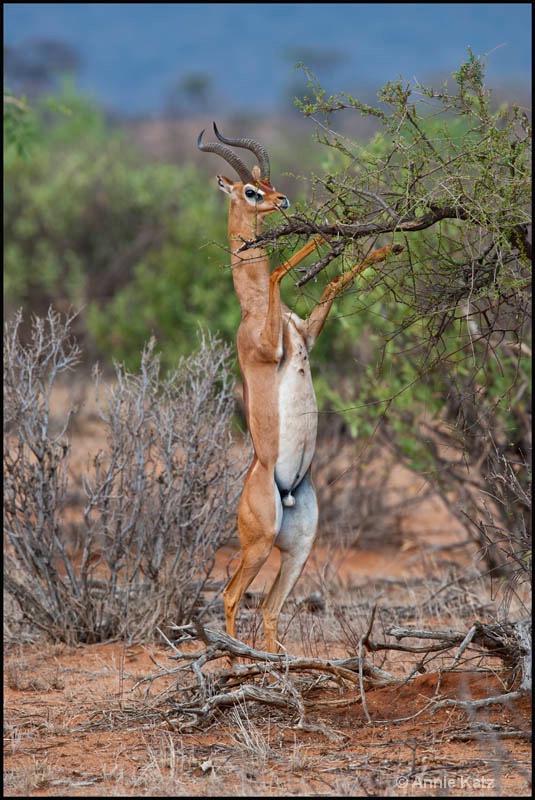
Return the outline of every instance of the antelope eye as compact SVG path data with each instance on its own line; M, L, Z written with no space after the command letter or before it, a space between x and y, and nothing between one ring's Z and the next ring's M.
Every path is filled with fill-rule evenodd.
M262 200L262 194L255 192L253 189L249 188L244 191L246 192L245 193L246 197L251 198L249 199L255 198L258 202Z

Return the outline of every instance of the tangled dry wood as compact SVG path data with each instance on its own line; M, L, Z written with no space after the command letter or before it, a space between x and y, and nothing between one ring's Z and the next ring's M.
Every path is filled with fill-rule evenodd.
M175 729L183 730L201 726L213 720L219 709L251 701L284 709L289 712L298 728L322 732L330 738L337 737L332 730L307 721L307 709L363 701L365 689L398 684L400 680L381 669L367 662L360 656L337 659L301 658L284 653L274 654L255 649L221 631L210 630L196 620L193 624L174 629L181 642L196 637L206 645L203 650L193 653L183 652L161 632L172 651L170 658L181 663L173 668L159 665L158 672L137 682L152 685L158 678L178 678L151 701L151 707L164 713L166 721ZM308 698L315 690L321 689L325 691L337 687L338 697L319 700ZM227 666L221 671L204 673L202 669L207 663L222 658ZM354 700L346 696L340 697L341 691L348 682L361 690ZM183 681L184 675L190 672L190 680Z
M510 677L510 689L503 694L476 701L468 701L434 698L423 710L435 710L446 705L454 705L463 710L516 700L530 690L531 666L529 649L518 642L528 642L528 621L513 626L474 624L468 632L446 630L438 631L394 627L385 632L397 642L374 642L371 638L374 616L373 612L367 630L360 639L358 654L344 658L327 659L298 657L285 653L268 653L249 646L223 632L204 627L197 619L190 625L173 628L174 642L160 631L171 651L169 658L176 663L171 667L159 664L157 672L140 680L134 688L145 685L145 711L153 719L163 720L173 730L185 731L202 728L214 722L223 709L253 703L276 708L288 715L296 729L318 731L333 740L340 736L327 726L309 720L309 712L360 703L367 721L372 722L366 706L366 693L380 687L398 687L413 679L416 673L425 671L421 660L408 676L397 677L374 665L364 658L364 651L401 650L410 653L425 654L457 650L448 669L453 670L463 664L467 649L474 648L502 660ZM202 641L205 647L192 653L179 646L194 639ZM224 669L203 670L207 664L223 659ZM151 697L150 691L161 679L165 679L166 687ZM403 639L417 639L424 644L404 644Z

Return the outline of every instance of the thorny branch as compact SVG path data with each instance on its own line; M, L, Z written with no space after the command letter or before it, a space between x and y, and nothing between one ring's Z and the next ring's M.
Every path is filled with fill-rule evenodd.
M436 206L431 204L427 213L422 216L392 216L393 212L389 211L390 219L383 222L372 222L364 224L355 224L336 221L330 224L316 224L299 215L287 218L286 224L271 229L261 234L254 240L244 242L238 253L255 247L276 243L280 238L294 234L305 236L311 236L319 233L326 239L334 239L330 252L312 265L296 283L297 288L305 285L342 252L350 244L363 237L376 237L382 234L412 232L423 230L445 219L469 219L468 212L462 208L454 206Z
M398 217L380 222L361 224L346 223L338 221L328 224L318 224L300 216L289 217L284 225L272 228L260 234L256 239L244 242L239 252L255 247L275 244L284 237L294 235L310 237L320 233L330 244L330 251L307 269L302 268L296 271L305 273L294 285L299 288L303 286L318 275L328 264L343 253L345 249L360 239L388 234L403 233L412 233L428 229L444 220L470 220L469 212L460 207L450 206L440 207L431 205L428 212L419 217ZM532 256L532 247L528 237L527 226L519 224L512 227L509 237L511 247L523 253L531 262ZM488 255L493 249L494 243L488 247ZM496 258L493 263L498 264L500 259Z

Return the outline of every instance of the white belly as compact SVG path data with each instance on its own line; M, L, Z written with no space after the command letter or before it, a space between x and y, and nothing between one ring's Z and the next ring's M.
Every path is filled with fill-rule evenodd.
M279 444L275 475L276 483L282 491L289 492L300 483L310 466L315 450L317 427L317 405L309 367L308 356L303 340L296 331L292 336L293 351L288 363L284 364L279 389Z

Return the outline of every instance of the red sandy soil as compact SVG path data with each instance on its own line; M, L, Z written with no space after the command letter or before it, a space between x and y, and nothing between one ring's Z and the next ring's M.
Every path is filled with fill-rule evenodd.
M170 651L164 647L114 643L74 648L33 644L10 646L5 657L4 713L5 738L5 796L67 796L268 795L488 796L520 796L530 794L530 751L531 709L528 697L505 705L492 705L470 712L445 706L433 712L429 698L479 699L504 693L504 677L499 670L467 669L451 672L436 670L400 686L369 690L366 694L367 721L358 693L345 689L336 700L343 704L321 707L322 694L317 692L318 708L309 712L308 722L324 728L310 731L297 728L291 716L261 708L243 710L245 733L237 729L235 716L225 711L208 729L185 733L169 730L164 721L144 720L142 688L131 691L136 682L157 672L157 664L169 664ZM341 585L364 587L366 576L400 576L410 583L409 551L395 554L351 552L338 573ZM332 630L322 634L317 656L344 655L344 649ZM290 639L300 631L290 627L284 643L291 652L300 653L304 643ZM313 577L325 553L318 550L307 570ZM406 671L405 663L391 659L382 664L385 669ZM496 727L484 735L477 726L480 722ZM219 555L221 564L228 563L231 547ZM126 723L125 711L139 709ZM153 694L164 686L153 686Z
M311 708L307 718L313 729L298 728L290 713L251 704L238 711L225 709L210 726L183 733L142 713L151 697L165 687L153 682L148 700L143 693L147 684L133 690L135 683L158 672L158 664L172 665L166 645L112 643L80 647L10 641L5 652L4 691L4 796L270 796L528 796L531 791L531 708L529 698L467 711L457 707L434 708L431 699L475 700L504 693L507 677L500 662L464 658L451 670L455 650L428 663L426 672L401 685L367 690L364 706L357 690L340 687L337 696L315 689L316 706ZM389 621L400 625L467 631L483 610L492 618L495 602L484 582L460 583L455 579L472 574L477 554L462 542L464 534L435 497L411 507L400 517L400 536L367 548L330 545L324 539L315 549L283 615L282 634L288 653L326 658L349 656L352 647L336 622L337 614L365 629L371 602L380 608L373 636L384 640ZM366 658L397 676L408 676L416 656L389 651L388 657L367 653ZM250 643L262 637L258 611L245 603L239 614L239 634ZM95 428L88 426L80 434L73 466L84 464L95 445ZM227 546L218 555L215 577L223 580L236 566L237 546ZM263 593L276 568L275 556L252 585L249 600ZM301 599L313 593L320 594L325 607L319 611L295 613ZM435 592L442 605L423 608L423 601ZM223 627L221 609L210 627Z

